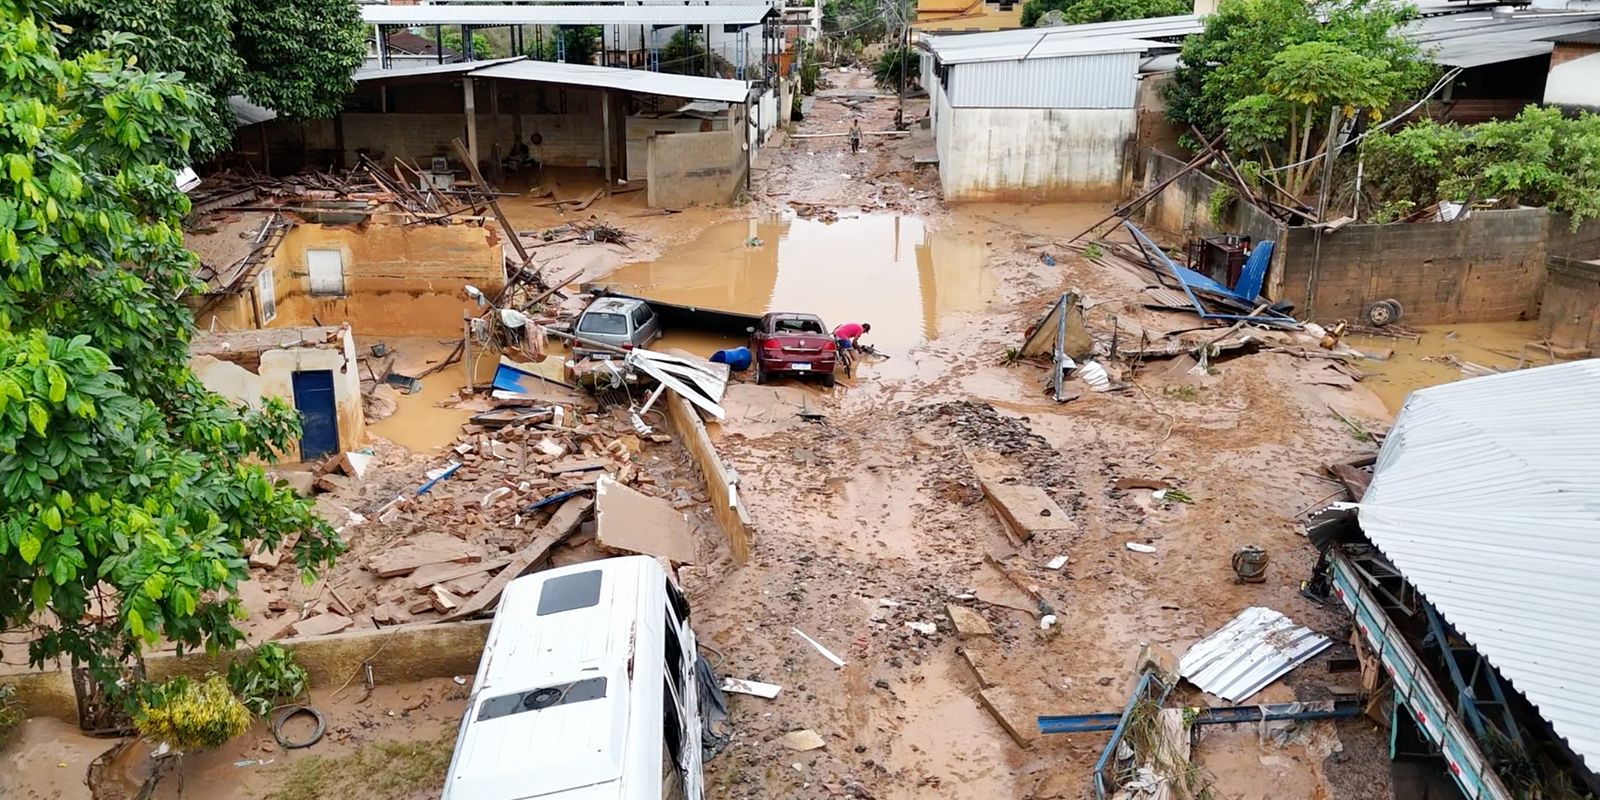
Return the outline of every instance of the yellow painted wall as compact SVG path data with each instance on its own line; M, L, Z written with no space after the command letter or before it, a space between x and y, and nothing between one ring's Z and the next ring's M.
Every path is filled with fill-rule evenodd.
M334 395L340 450L351 451L364 446L365 426L358 361L352 337L346 331L338 348L316 347L300 347L265 350L261 353L259 365L254 372L240 365L208 355L194 355L190 361L191 369L207 388L233 401L257 408L264 399L276 397L294 406L293 373L304 370L331 370L334 376ZM298 461L301 457L297 445L292 445L283 455L284 461ZM214 334L226 338L226 334Z

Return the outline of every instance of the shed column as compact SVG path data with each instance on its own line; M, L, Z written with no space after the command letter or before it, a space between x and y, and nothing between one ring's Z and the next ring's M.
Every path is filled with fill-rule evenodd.
M608 90L602 89L601 95L602 103L603 155L605 186L605 194L611 195L613 183L612 176L612 159L610 110L611 98Z
M464 105L466 121L468 155L472 162L472 169L476 169L479 159L477 123L475 110L475 95L474 78L465 75L462 80L464 95Z

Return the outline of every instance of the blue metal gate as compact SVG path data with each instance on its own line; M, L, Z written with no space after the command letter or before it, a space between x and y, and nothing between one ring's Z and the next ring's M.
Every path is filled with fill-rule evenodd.
M300 459L307 460L321 458L337 450L339 440L332 371L328 370L294 371L292 378L294 405L302 419L302 435L300 441Z

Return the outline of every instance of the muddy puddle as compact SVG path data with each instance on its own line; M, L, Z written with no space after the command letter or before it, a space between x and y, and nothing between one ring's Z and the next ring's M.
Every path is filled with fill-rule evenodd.
M1365 352L1392 350L1390 357L1385 361L1369 360L1362 362L1361 368L1370 374L1362 384L1378 395L1391 413L1398 412L1408 394L1417 389L1446 383L1472 376L1462 371L1456 362L1468 362L1492 368L1507 369L1516 367L1522 358L1523 345L1538 338L1538 323L1534 321L1424 326L1418 328L1422 336L1419 342L1384 337L1352 336L1345 339L1350 345ZM1548 358L1529 351L1527 364L1533 365L1548 363Z
M867 340L891 355L899 355L938 335L941 314L981 310L993 298L998 281L985 265L987 249L982 240L934 231L917 218L883 214L841 217L831 224L795 217L770 217L714 225L696 240L667 250L657 260L626 265L603 281L620 291L643 294L662 301L758 314L774 310L817 313L830 328L846 322L868 322L874 326ZM744 338L674 332L654 348L676 347L707 356L719 348L744 344Z

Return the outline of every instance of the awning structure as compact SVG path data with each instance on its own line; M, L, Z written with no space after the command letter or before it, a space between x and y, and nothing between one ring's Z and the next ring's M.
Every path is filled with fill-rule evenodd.
M657 72L565 63L527 60L515 60L478 69L469 73L471 77L540 82L608 89L654 95L735 103L743 103L750 94L750 82L738 80L689 76Z
M1600 697L1593 689L1599 669L1600 616L1593 612L1600 601L1600 467L1600 360L1588 360L1471 379L1415 391L1407 400L1378 457L1372 482L1359 505L1359 525L1369 540L1504 679L1524 695L1591 770L1600 765Z
M469 73L495 65L523 60L520 55L506 58L391 68L364 68L357 71L352 78L358 83L438 76L460 75Z
M390 26L456 25L481 26L514 25L728 25L742 27L756 26L777 13L770 5L643 5L605 6L594 4L544 4L536 5L472 4L442 4L414 5L369 4L361 6L363 23Z

